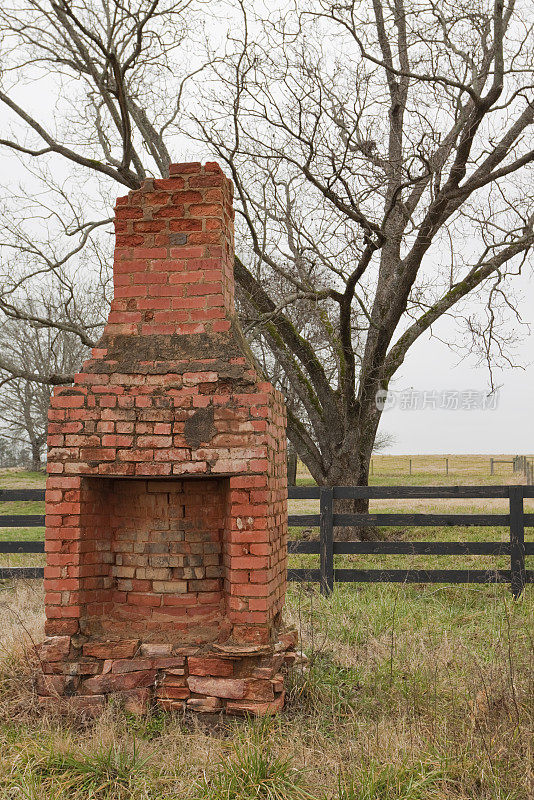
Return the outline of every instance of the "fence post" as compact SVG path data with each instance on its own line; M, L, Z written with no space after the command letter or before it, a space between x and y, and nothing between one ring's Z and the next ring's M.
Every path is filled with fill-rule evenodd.
M321 487L320 494L320 573L321 577L320 588L322 594L328 595L332 594L334 583L333 535L333 491L332 487Z
M510 515L510 543L511 547L510 558L511 580L511 589L513 596L517 599L523 591L526 582L525 563L523 491L521 486L510 487L509 493Z
M493 475L494 473L494 460L492 457L490 460L490 475Z
M446 463L446 474L448 477L449 471L449 459L447 458L445 459Z

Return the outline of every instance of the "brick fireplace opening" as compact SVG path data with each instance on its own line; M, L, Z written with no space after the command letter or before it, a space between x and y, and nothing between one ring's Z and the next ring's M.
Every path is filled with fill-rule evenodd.
M134 634L147 641L157 640L181 644L188 642L218 640L225 621L223 546L227 521L228 478L174 480L88 479L82 481L82 494L87 496L88 512L82 515L80 527L86 558L93 560L95 574L84 576L80 581L80 591L88 600L82 626L84 634L94 636L123 634L129 636ZM93 522L97 509L97 525Z
M47 639L39 647L38 691L44 704L68 704L91 714L99 710L111 693L136 710L155 702L164 708L237 713L272 713L284 705L282 664L294 661L295 632L282 629L281 617L286 579L287 493L284 404L281 395L258 374L234 314L232 185L216 164L172 164L169 178L146 180L142 187L117 201L113 302L104 334L72 386L55 389L49 414L45 589Z

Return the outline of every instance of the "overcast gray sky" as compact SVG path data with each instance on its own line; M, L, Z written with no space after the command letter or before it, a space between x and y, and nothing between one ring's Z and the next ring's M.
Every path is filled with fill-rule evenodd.
M413 346L394 385L396 405L384 412L380 430L393 434L396 442L384 452L421 454L428 453L495 453L534 454L534 335L524 339L517 351L517 357L525 369L508 369L495 371L495 382L499 389L494 410L449 410L428 408L424 410L404 410L398 406L402 403L401 393L404 389L404 397L410 399L410 392L447 392L454 398L453 393L472 390L487 392L489 384L487 368L475 366L473 361L468 360L458 363L458 358L440 341L426 337ZM525 279L525 296L522 307L524 321L534 322L534 301L531 281ZM424 396L415 396L421 406L424 402ZM427 406L433 402L430 394L426 399ZM460 396L458 404L463 404Z

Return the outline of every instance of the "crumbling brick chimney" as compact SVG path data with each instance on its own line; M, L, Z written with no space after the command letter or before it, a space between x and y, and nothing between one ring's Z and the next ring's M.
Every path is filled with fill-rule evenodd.
M116 202L115 294L104 335L72 386L55 389L49 415L45 590L47 640L37 649L42 668L37 687L44 703L67 703L92 713L102 707L108 694L120 695L129 708L142 708L152 701L165 708L268 714L283 707L284 695L281 665L294 657L295 633L281 630L281 611L285 594L287 513L285 412L281 395L257 374L234 314L232 185L216 163L172 165L169 179L152 179Z

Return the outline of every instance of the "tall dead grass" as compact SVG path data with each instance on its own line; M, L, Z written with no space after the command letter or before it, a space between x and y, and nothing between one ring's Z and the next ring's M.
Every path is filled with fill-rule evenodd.
M309 667L295 669L289 677L289 701L285 712L260 728L255 721L174 717L155 713L143 719L132 718L111 704L96 722L82 726L78 720L39 714L33 689L31 647L42 635L42 596L37 581L3 590L0 599L0 797L55 800L247 800L253 797L282 800L307 797L330 800L530 800L534 797L532 769L532 734L534 683L532 635L532 597L527 593L517 604L510 600L506 587L338 587L330 600L302 587L290 591L285 615L300 628L302 645L310 658Z

